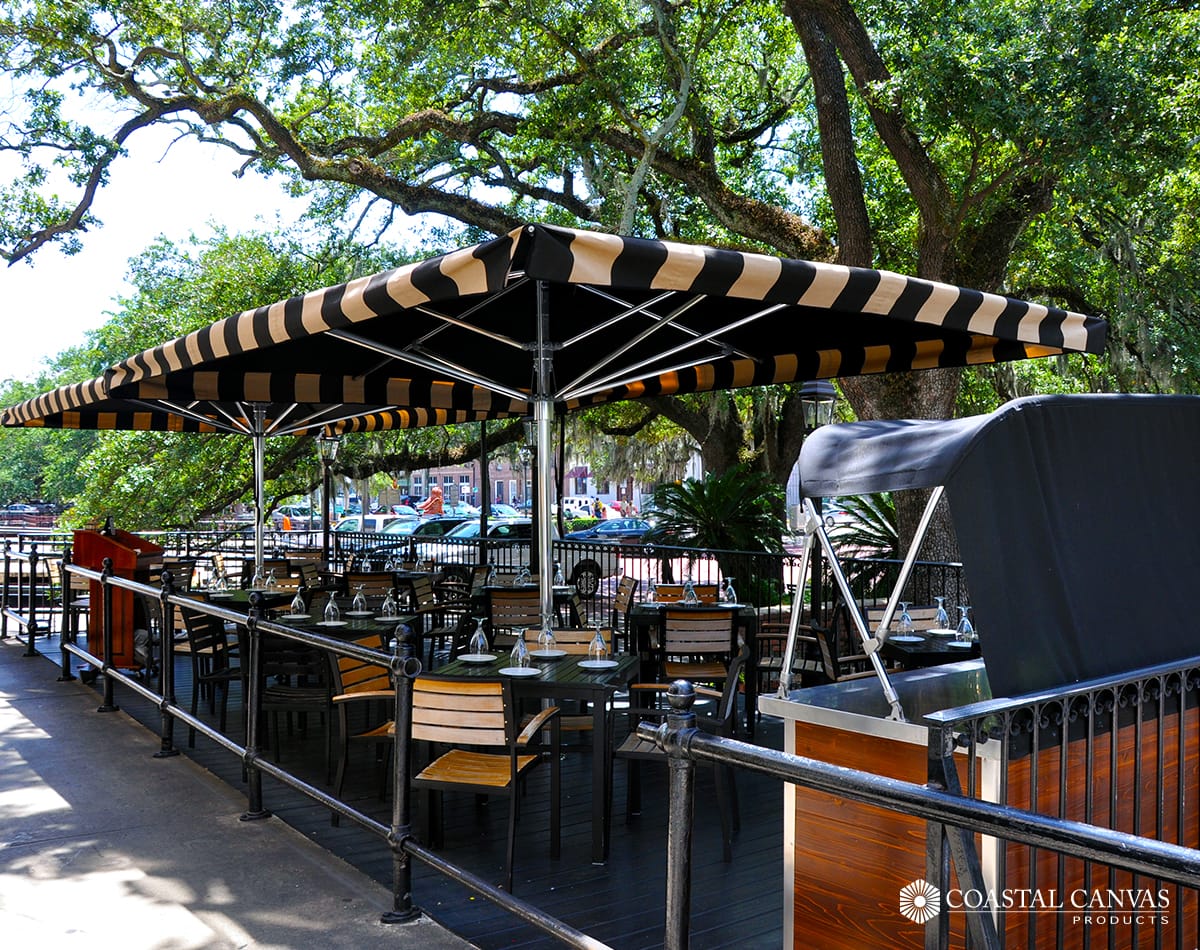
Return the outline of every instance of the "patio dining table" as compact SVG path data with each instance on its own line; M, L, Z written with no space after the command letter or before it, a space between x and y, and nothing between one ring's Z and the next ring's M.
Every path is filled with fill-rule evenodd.
M639 680L640 662L638 656L613 656L616 665L608 669L592 670L580 665L589 658L584 655L568 655L558 659L531 663L539 674L514 678L513 684L515 696L555 701L572 700L590 703L592 711L592 835L591 858L593 864L605 864L609 855L614 737L611 733L608 708L614 693ZM459 659L437 670L438 675L468 678L499 678L502 670L511 664L506 650L488 663L474 663Z
M938 635L925 631L916 631L909 639L902 635L891 635L879 649L884 657L904 669L922 668L977 658L981 655L980 644L978 639L966 646L953 635Z

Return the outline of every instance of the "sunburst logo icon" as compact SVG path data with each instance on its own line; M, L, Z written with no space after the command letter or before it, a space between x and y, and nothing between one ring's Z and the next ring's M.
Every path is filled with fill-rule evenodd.
M925 924L939 913L941 897L938 888L923 879L918 879L903 887L899 894L899 910L902 915L919 924Z

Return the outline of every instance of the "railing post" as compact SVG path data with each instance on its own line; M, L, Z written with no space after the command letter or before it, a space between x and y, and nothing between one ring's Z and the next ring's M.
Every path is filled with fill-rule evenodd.
M411 767L411 730L414 680L421 671L421 662L415 655L415 634L407 624L401 624L396 630L395 654L391 666L396 695L394 718L394 778L392 824L388 839L393 865L393 908L381 915L381 922L390 924L412 921L421 915L420 909L413 903L411 858L405 849L405 843L412 836L410 771Z
M244 821L257 820L269 817L271 813L263 807L261 773L256 764L259 754L259 725L261 673L261 643L257 628L262 612L262 594L256 591L249 595L250 608L247 619L247 646L249 653L249 667L245 703L246 736L244 762L244 768L248 789L248 809L239 818Z
M686 742L696 730L696 717L692 709L696 697L691 682L679 680L671 684L668 691L668 699L671 709L660 732L669 763L669 797L666 898L666 921L663 950L685 950L689 945L692 840L693 831L695 764L687 754Z
M113 563L111 558L104 558L102 562L102 575L100 581L103 625L101 674L104 680L102 705L98 708L97 712L109 712L119 709L114 700L114 680L107 675L112 666L113 620L113 600L111 582L113 574Z
M29 566L27 586L28 592L28 611L26 627L27 639L27 647L23 656L30 657L37 656L35 641L38 632L37 615L37 581L39 557L36 542L30 548Z
M168 601L173 593L173 579L170 571L164 570L161 575L162 589L160 595L160 645L161 741L160 750L154 754L156 758L174 757L180 753L173 745L175 718L167 710L176 703L174 670L175 662L175 652L174 605Z
M59 682L73 681L75 677L71 671L71 654L66 648L66 644L75 644L77 621L74 609L74 591L71 586L71 575L69 571L72 555L71 544L66 544L63 550L60 578L62 586L62 621L60 635L60 669Z
M6 540L4 546L4 568L3 591L3 601L0 605L0 640L7 639L8 635L7 629L8 621L7 611L10 605L11 577L10 573L11 565L11 541Z

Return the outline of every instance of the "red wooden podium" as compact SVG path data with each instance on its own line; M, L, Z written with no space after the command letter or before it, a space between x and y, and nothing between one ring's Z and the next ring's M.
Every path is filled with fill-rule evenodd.
M165 549L151 541L120 529L106 531L78 530L74 532L72 561L91 570L102 571L105 557L112 559L113 576L149 583L151 565L161 565ZM135 597L132 591L110 586L113 626L111 664L119 668L132 668L139 665L134 657ZM87 635L89 652L98 657L103 657L104 641L104 618L101 585L98 581L90 581L90 612Z

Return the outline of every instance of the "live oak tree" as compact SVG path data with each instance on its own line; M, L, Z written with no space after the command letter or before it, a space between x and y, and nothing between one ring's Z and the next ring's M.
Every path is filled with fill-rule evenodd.
M151 125L221 144L243 157L243 171L279 177L281 186L316 194L315 211L348 235L375 241L404 213L435 222L434 240L486 236L537 219L891 269L1105 314L1113 323L1110 359L1100 370L1071 363L1082 387L1186 388L1195 362L1195 273L1186 256L1196 244L1198 15L1191 1L972 0L951 4L912 0L673 0L565 2L486 0L334 2L56 2L14 4L0 19L0 59L21 97L11 102L0 145L25 163L0 196L0 255L18 263L53 241L71 250L95 224L90 205L110 169ZM664 400L644 409L682 424L705 450L747 460L782 482L798 448L795 390L783 388L755 399ZM859 417L950 417L961 395L959 370L840 381ZM1019 392L1023 369L984 377Z

